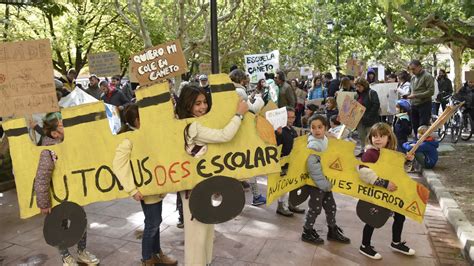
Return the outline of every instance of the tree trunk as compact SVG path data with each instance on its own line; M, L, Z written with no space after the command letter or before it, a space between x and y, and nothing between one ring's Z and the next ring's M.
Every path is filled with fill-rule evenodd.
M455 75L454 82L454 89L456 93L462 86L461 74L462 68L462 55L465 48L466 47L459 46L453 43L452 42L449 46L451 50L451 56L454 62L454 71Z

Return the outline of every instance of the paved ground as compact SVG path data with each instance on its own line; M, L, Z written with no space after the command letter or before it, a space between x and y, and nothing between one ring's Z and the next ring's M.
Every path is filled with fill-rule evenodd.
M392 252L390 248L392 218L385 226L374 233L373 244L384 257L380 262L371 260L358 253L363 225L355 213L356 199L338 194L336 200L338 209L337 218L339 225L353 242L347 245L330 242L320 246L315 246L302 242L300 238L304 215L297 215L291 218L282 217L275 214L275 204L269 207L260 207L246 206L241 215L231 221L216 226L216 236L214 246L214 259L212 265L405 265L467 265L460 254L459 243L453 231L441 213L438 205L434 200L430 200L424 225L407 219L402 237L418 254L412 258ZM141 248L140 241L135 236L135 230L142 228L143 215L139 204L129 199L97 203L85 207L89 221L88 234L88 248L102 260L100 265L139 265ZM45 243L42 234L43 217L39 215L27 220L19 219L16 195L14 189L0 195L0 265L19 265L59 265L59 256L56 250ZM175 257L182 263L184 261L183 230L176 227L177 217L175 210L175 194L169 194L165 200L161 233L163 251ZM323 215L318 218L316 228L320 234L326 236L327 228L324 224L325 219ZM250 193L247 193L247 202L250 202ZM261 188L265 188L264 184L260 184Z

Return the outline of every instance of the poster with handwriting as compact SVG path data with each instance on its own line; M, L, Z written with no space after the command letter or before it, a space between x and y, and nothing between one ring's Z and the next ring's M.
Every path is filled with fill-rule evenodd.
M92 54L88 54L89 68L89 72L96 75L100 77L109 77L121 74L120 61L118 52L110 51L112 52L105 52Z
M132 55L131 60L131 71L141 86L145 86L157 83L163 80L185 73L187 70L187 64L179 40L175 40L146 49L136 54Z
M54 81L53 67L50 44L50 40L35 40L31 41L7 42L0 43L0 117L17 117L37 113L50 112L59 110Z

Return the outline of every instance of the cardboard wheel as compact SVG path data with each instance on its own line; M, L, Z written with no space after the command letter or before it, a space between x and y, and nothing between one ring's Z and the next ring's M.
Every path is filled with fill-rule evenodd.
M189 204L190 211L194 219L207 224L216 224L228 221L234 218L240 214L245 204L245 195L240 181L232 178L221 176L214 176L199 183L191 192ZM216 203L216 198L221 199L220 204Z
M292 206L297 206L305 202L309 196L309 190L307 186L308 185L306 185L294 190L289 193L289 202L290 202Z
M359 200L357 204L356 211L359 218L365 223L375 228L380 228L385 224L392 213L389 209L361 200Z
M86 214L83 208L77 204L72 202L63 202L52 209L51 213L46 216L44 223L43 232L46 243L52 246L64 249L76 245L82 237L86 229L87 223Z

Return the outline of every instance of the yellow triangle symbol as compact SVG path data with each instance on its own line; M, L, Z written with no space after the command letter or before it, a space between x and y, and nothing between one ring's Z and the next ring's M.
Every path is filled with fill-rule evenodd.
M420 216L421 216L421 213L420 212L418 203L415 201L413 201L406 209L407 211L417 215Z
M342 165L338 157L330 166L329 165L330 169L331 169L339 171L343 171Z

